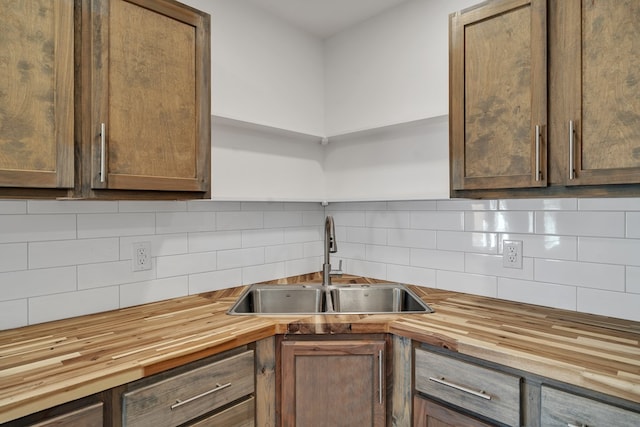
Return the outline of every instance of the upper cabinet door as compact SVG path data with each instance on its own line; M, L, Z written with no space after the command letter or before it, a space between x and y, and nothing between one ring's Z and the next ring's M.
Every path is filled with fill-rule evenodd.
M86 16L91 42L85 53L91 58L90 73L84 77L91 88L90 95L83 99L83 110L92 112L90 120L83 120L86 136L91 141L90 158L90 191L100 195L109 194L98 190L156 190L172 192L194 192L193 197L205 197L210 191L210 16L170 0L92 0L91 13Z
M452 190L493 189L540 187L547 186L547 148L546 139L547 125L546 0L503 0L484 4L480 7L450 16L450 121L451 177Z
M563 0L552 3L550 27L553 37L557 39L551 50L553 71L550 86L550 99L555 122L553 138L558 142L557 156L559 160L553 171L562 174L557 180L569 185L640 183L640 0Z
M0 187L9 187L57 189L72 189L74 184L74 117L73 113L74 91L74 70L73 66L74 40L74 5L72 0L19 0L21 1L0 1ZM28 190L14 195L30 194Z

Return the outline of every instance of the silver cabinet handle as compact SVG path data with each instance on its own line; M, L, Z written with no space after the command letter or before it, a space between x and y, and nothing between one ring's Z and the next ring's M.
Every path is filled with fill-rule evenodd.
M574 163L575 147L575 134L574 121L570 119L569 124L569 180L575 179L575 167Z
M581 424L579 425L571 423L569 423L568 422L567 427L589 427L585 424Z
M470 389L464 386L448 381L443 377L437 378L433 377L429 377L429 380L459 390L473 395L484 399L491 400L491 396L482 390L478 391Z
M382 390L383 386L383 351L379 349L378 359L379 357L379 362L378 366L379 372L379 403L382 404L383 402L383 394Z
M103 183L105 182L106 166L105 162L106 140L106 127L105 123L101 123L100 128L101 149L100 156L100 182Z
M540 152L541 146L540 148L541 136L541 126L536 124L535 129L535 178L536 182L539 182L541 178L540 161L541 154Z
M182 400L177 399L175 404L171 405L169 409L173 410L179 407L208 395L224 389L231 386L230 382L223 385L217 383L215 388L202 393L182 401Z

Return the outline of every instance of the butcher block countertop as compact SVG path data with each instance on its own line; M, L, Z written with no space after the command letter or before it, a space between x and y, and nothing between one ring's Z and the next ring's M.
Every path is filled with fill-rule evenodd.
M225 314L245 287L240 287L10 330L0 332L0 423L154 374L220 352L278 334L289 333L391 333L557 380L640 403L640 323L422 287L409 287L436 311L430 314L389 315L233 316ZM319 281L316 274L271 282ZM376 283L369 279L346 277L335 283Z

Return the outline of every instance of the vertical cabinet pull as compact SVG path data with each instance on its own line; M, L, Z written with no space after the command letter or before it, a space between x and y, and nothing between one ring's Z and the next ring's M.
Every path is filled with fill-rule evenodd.
M383 404L383 391L382 393L383 385L383 351L379 350L378 358L379 360L378 366L379 394L379 404Z
M535 182L539 182L541 178L541 170L540 166L541 152L540 153L541 147L541 126L536 124L535 129Z
M100 140L101 144L100 153L100 182L103 183L105 182L106 166L105 162L106 140L106 127L105 123L101 123L100 128Z
M575 153L575 134L574 121L570 119L569 124L569 180L575 179L575 167L574 163L575 159L574 157Z

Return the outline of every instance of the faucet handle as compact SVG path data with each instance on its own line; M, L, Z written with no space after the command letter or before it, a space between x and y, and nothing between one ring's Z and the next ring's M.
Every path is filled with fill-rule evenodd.
M335 277L342 277L343 273L342 268L342 260L339 260L339 264L338 269L334 270L330 270L330 276Z

